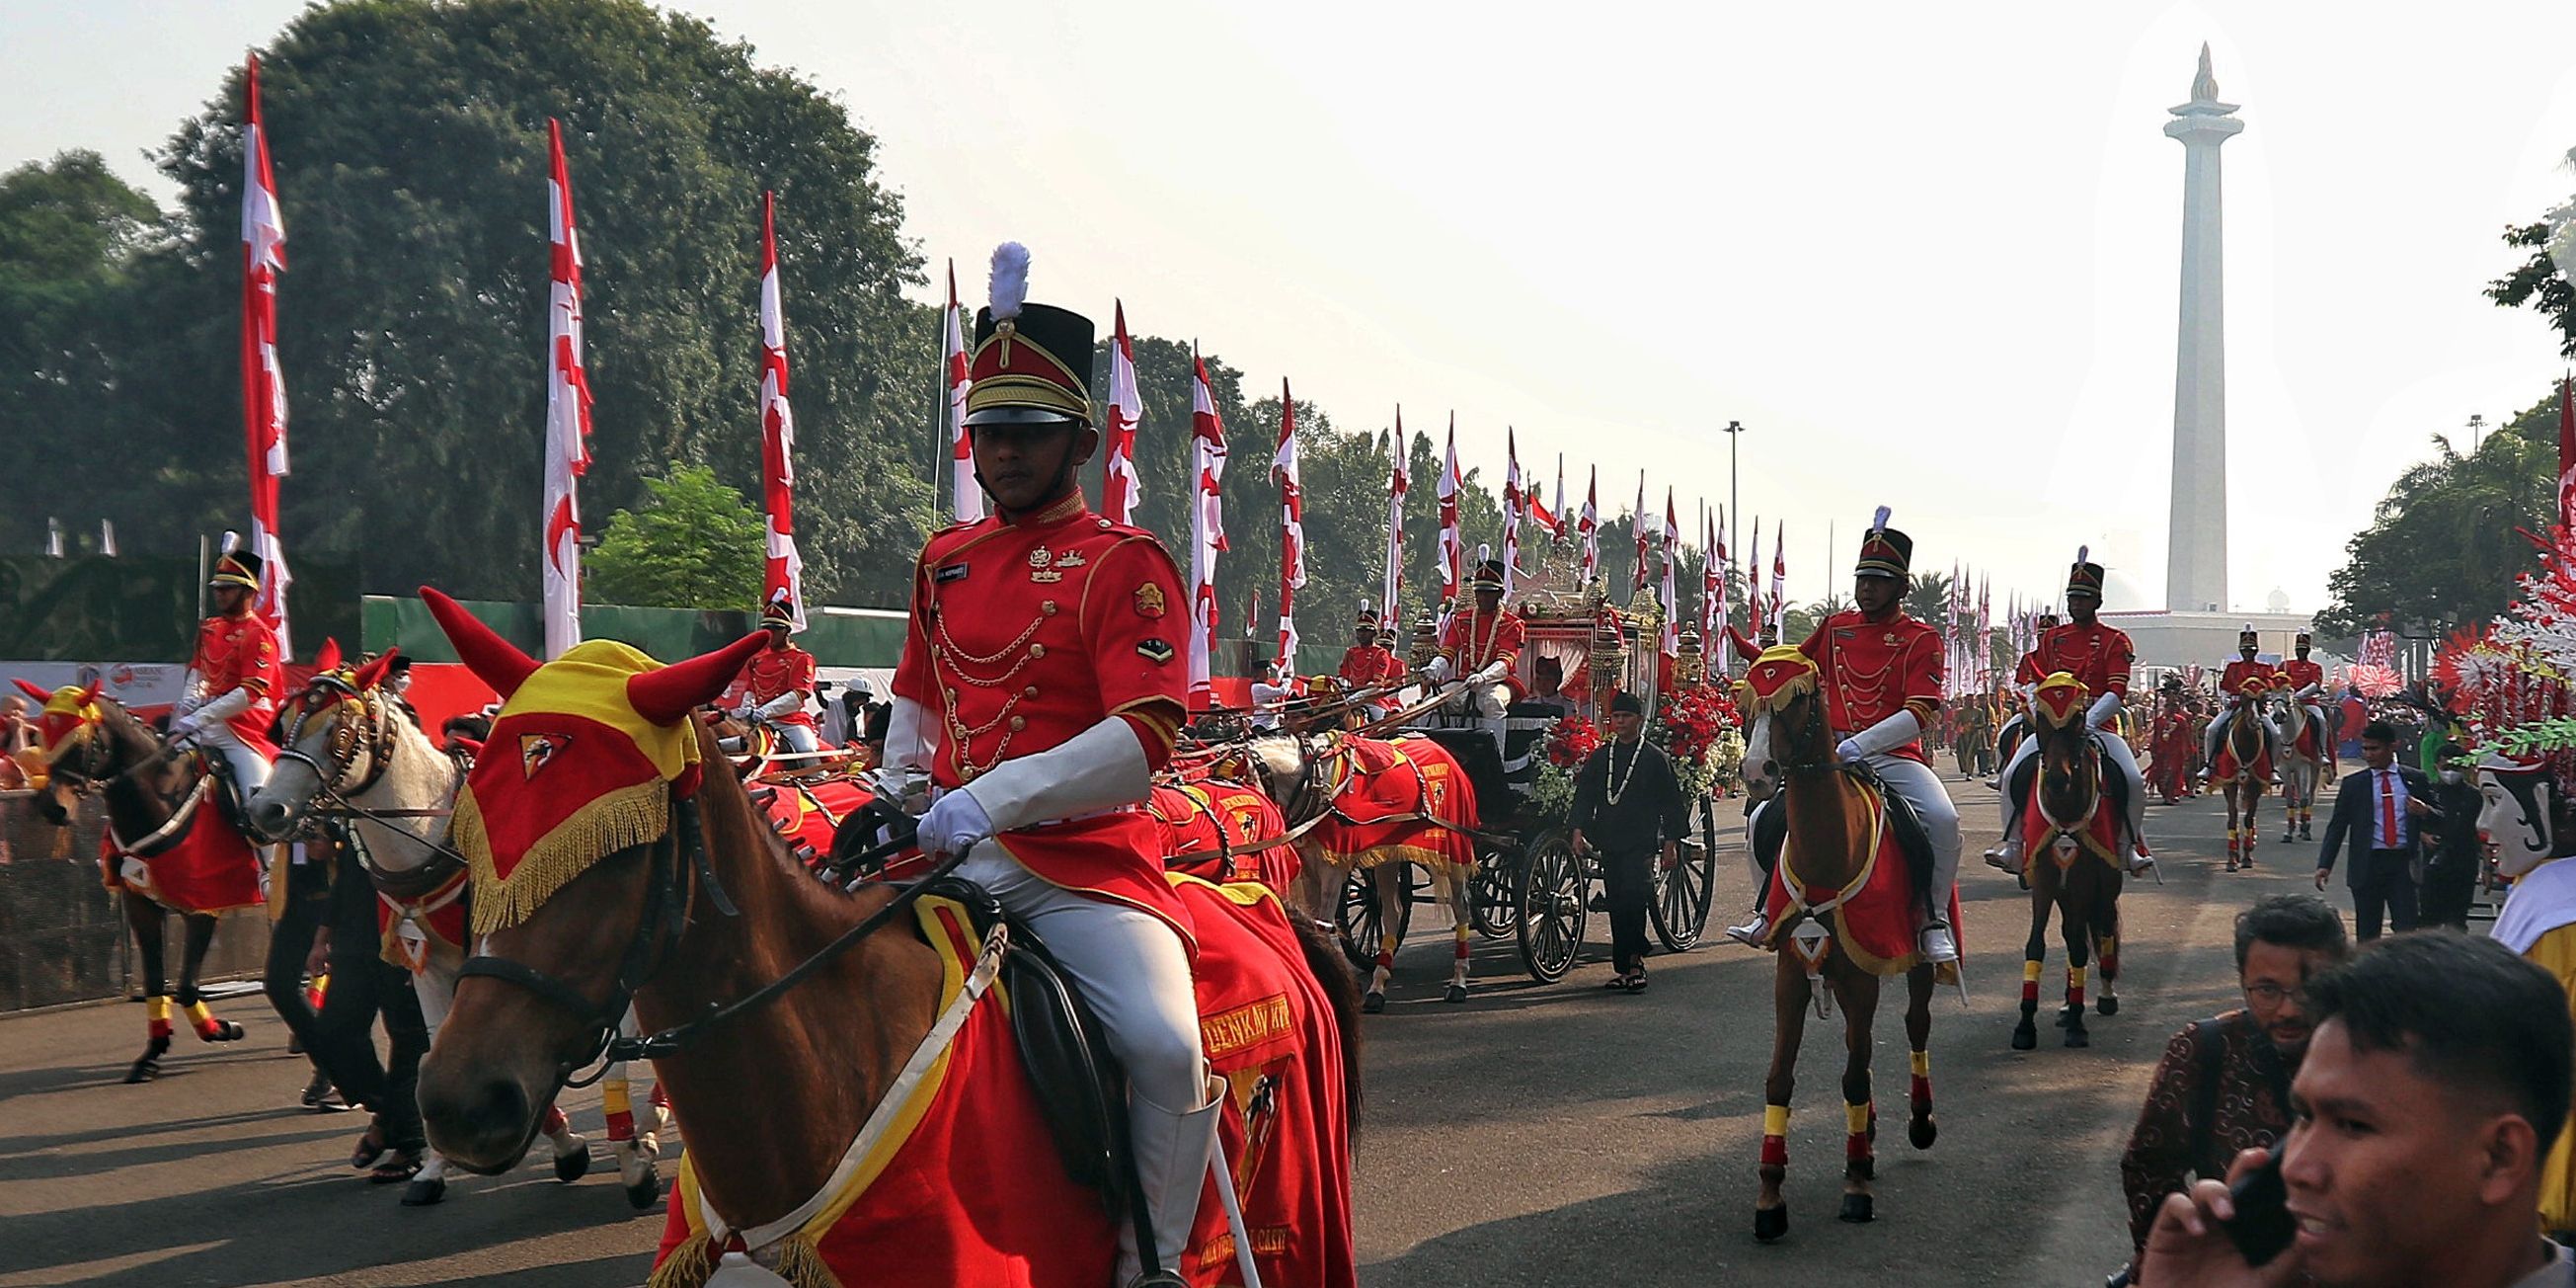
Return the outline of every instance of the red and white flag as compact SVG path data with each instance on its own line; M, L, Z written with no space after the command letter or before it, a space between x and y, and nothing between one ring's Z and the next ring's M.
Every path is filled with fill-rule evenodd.
M1721 674L1728 651L1719 635L1727 624L1725 605L1724 555L1720 535L1723 513L1722 506L1715 517L1703 513L1703 559L1701 633L1705 657L1718 659Z
M795 541L792 505L794 425L789 399L789 372L785 349L783 310L774 232L774 192L764 192L762 276L760 290L760 322L762 353L760 403L764 499L768 516L762 610L785 597L797 631L807 626L801 586L802 560Z
M1405 505L1409 491L1408 449L1401 425L1400 405L1396 410L1394 428L1390 441L1392 461L1388 497L1388 529L1385 564L1382 573L1380 605L1390 627L1397 613L1402 582L1401 572Z
M1133 360L1132 344L1124 323L1123 301L1114 303L1115 328L1110 358L1110 385L1101 514L1119 525L1132 523L1135 506L1141 494L1140 479L1133 458L1136 426L1141 422L1142 407Z
M1192 709L1204 709L1212 704L1211 664L1219 618L1215 584L1219 555L1228 548L1223 523L1221 481L1228 454L1221 424L1216 412L1203 360L1194 352L1192 430L1194 494L1190 569L1192 580L1192 633L1189 648L1188 690Z
M1635 553L1632 592L1644 592L1651 586L1650 523L1644 508L1646 498L1644 470L1640 471L1640 480L1632 519Z
M969 360L965 343L964 312L958 299L952 259L947 270L948 300L943 317L943 364L947 393L943 430L949 446L952 483L952 512L955 522L973 522L984 517L984 497L974 470L970 441L965 422L967 396L971 382Z
M252 611L274 630L281 658L292 656L286 597L292 578L279 535L279 480L289 473L286 438L287 415L276 336L276 278L285 269L285 234L276 196L260 106L257 60L248 62L244 148L245 160L241 233L244 275L241 364L253 552L263 563Z
M1559 456L1553 508L1534 487L1529 491L1528 502L1530 517L1534 523L1547 530L1552 540L1562 540L1564 536L1563 522L1564 488L1561 452Z
M1578 535L1582 545L1581 560L1581 584L1587 587L1597 579L1599 567L1597 465L1589 476L1584 504L1577 523Z
M1279 605L1279 666L1293 671L1299 639L1294 620L1294 593L1307 583L1305 540L1302 525L1302 490L1294 418L1294 404L1288 381L1283 376L1281 421L1278 442L1271 467L1280 490L1282 511L1282 553Z
M1784 523L1775 519L1774 548L1770 585L1769 619L1776 630L1785 630L1785 586L1786 580Z
M1764 594L1760 584L1762 564L1759 517L1752 523L1753 532L1745 574L1748 608L1748 631L1758 636L1760 628L1768 621Z
M1459 596L1464 556L1459 520L1458 496L1461 478L1455 446L1453 412L1450 419L1444 465L1435 487L1439 510L1438 554L1442 605L1440 620L1443 630Z
M1507 425L1507 470L1502 498L1504 529L1504 545L1502 565L1504 595L1507 601L1515 588L1520 546L1520 532L1526 501L1516 454L1516 435Z
M559 121L549 118L550 167L548 224L551 249L551 278L549 320L549 378L544 466L545 533L542 612L545 655L550 661L580 641L580 526L577 503L577 481L590 465L591 396L584 364L581 303L581 257Z
M1662 621L1659 640L1659 652L1668 664L1679 657L1679 634L1676 568L1678 561L1678 526L1672 491L1668 487L1667 508L1663 523L1661 539L1662 568L1659 593Z
M2562 402L2559 431L2559 522L2562 527L2576 526L2576 381L2562 374Z

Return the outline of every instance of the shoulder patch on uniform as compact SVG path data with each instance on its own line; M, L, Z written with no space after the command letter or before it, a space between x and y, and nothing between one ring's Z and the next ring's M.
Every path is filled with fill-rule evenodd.
M962 580L968 576L970 569L969 565L961 562L949 564L939 567L934 574L934 584L942 584Z
M1174 646L1162 639L1150 637L1141 641L1135 646L1138 654L1158 665L1167 663L1177 655Z
M1158 584L1149 581L1139 584L1134 593L1135 610L1141 615L1148 618L1158 618L1165 614L1167 603L1166 595Z

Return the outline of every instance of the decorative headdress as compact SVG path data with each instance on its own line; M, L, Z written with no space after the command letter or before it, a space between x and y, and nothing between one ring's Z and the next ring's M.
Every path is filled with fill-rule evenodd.
M788 591L783 586L771 596L759 616L759 626L764 629L775 627L793 630L795 626L795 614L793 602Z
M1909 576L1910 558L1913 542L1909 536L1887 526L1891 512L1889 507L1881 506L1876 509L1870 528L1863 537L1854 572L1856 576L1871 576L1903 579Z
M2102 597L2105 575L2102 565L2088 561L2090 546L2080 546L2075 561L2071 567L2065 592L2066 596L2087 595L2097 600Z
M221 551L215 561L207 585L212 586L235 586L254 591L259 589L263 563L260 555L241 547L238 534L227 531L224 536Z
M2259 647L2259 632L2248 622L2240 631L2239 640L2239 647Z
M1089 422L1092 414L1088 390L1095 327L1090 319L1065 309L1026 301L1030 253L1018 242L999 245L992 257L989 304L978 312L966 407L966 425Z
M1490 544L1479 546L1477 555L1478 561L1471 582L1471 589L1475 591L1500 591L1504 589L1505 576L1502 562L1492 557Z

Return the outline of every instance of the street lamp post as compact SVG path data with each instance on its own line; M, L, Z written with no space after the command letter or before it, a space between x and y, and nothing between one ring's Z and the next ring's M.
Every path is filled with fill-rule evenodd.
M1730 481L1728 524L1730 530L1728 536L1732 537L1732 525L1741 522L1740 498L1738 494L1737 471L1737 436L1744 432L1744 428L1739 421L1730 420L1722 431L1728 437L1730 461ZM1746 587L1749 602L1752 573L1748 573ZM1751 625L1758 630L1758 620L1751 620Z

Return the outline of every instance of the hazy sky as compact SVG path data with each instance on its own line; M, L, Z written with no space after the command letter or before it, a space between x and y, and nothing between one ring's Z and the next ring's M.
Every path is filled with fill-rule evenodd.
M2225 146L2232 597L2252 609L2276 586L2312 610L2349 537L2400 469L2476 412L2498 421L2537 397L2562 368L2538 316L2494 308L2478 290L2516 260L2496 235L2576 192L2576 7L2563 0L2422 5L1961 3L1587 5L1120 2L1077 6L702 1L684 6L836 93L871 132L933 271L952 256L971 300L997 240L1033 247L1032 296L1106 316L1116 295L1138 331L1199 339L1266 390L1284 373L1347 429L1381 426L1400 401L1410 431L1458 420L1462 455L1498 480L1507 423L1542 478L1564 451L1574 492L1597 462L1606 510L1623 509L1644 466L1652 488L1723 501L1729 481L1723 423L1741 420L1743 508L1788 523L1792 595L1811 599L1850 559L1852 534L1881 503L1916 537L1918 567L1978 564L2003 586L2053 591L2079 542L2113 565L2112 610L2162 604L2183 149L2158 131L2187 93L2202 40L2247 130ZM0 66L17 92L0 123L0 167L84 145L143 179L141 156L301 4L0 0ZM296 177L280 172L291 228Z

